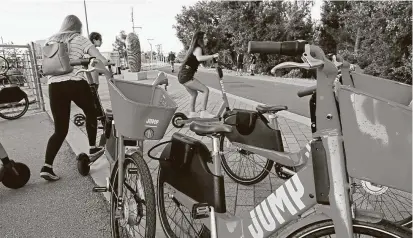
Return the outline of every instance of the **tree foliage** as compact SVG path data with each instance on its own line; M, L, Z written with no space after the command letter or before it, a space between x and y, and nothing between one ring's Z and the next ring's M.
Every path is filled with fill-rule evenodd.
M325 53L338 53L343 55L345 59L360 66L366 73L411 84L412 44L412 3L405 1L324 1L321 11L321 20L317 22L312 21L311 16L312 1L202 1L188 7L183 7L181 13L176 16L176 22L175 27L177 35L187 50L193 33L197 30L205 31L208 39L206 47L207 54L219 52L226 63L233 63L237 52L243 52L246 56L248 41L284 41L301 39L320 45ZM289 57L259 54L257 68L261 72L266 73L275 65L283 61L289 60L300 61L299 57ZM309 72L302 70L303 77L309 77ZM282 73L288 73L287 69Z

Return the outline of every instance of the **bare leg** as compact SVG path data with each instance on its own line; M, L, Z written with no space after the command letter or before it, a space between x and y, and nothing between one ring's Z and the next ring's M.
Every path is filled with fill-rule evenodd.
M205 111L207 107L208 99L209 95L209 91L208 87L207 87L198 80L194 78L194 79L184 84L184 85L188 90L188 88L193 90L202 92L204 94L204 98L202 106L202 109ZM194 103L195 105L195 102Z
M196 101L198 93L197 91L187 87L186 86L184 83L185 88L189 93L191 95L190 108L191 112L195 112Z

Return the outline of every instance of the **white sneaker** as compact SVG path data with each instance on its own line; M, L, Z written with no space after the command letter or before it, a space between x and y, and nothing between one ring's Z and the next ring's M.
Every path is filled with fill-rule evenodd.
M198 113L194 112L189 112L188 118L192 118L199 117Z
M200 116L202 118L213 118L216 116L212 114L205 110L206 111L201 111Z

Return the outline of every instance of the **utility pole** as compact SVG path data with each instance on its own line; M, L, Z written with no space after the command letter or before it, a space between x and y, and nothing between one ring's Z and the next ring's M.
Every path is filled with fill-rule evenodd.
M150 53L151 54L150 57L150 68L151 70L153 56L152 47L152 45L150 41L154 39L147 39L147 40L150 45L151 50Z
M87 32L89 38L89 34L88 21L87 15L86 4L85 0L84 1L84 7L86 22Z
M3 48L2 52L3 50L3 56L5 59L5 52L4 47L1 48ZM4 44L2 36L0 37L1 39L1 43Z
M135 27L134 22L133 7L131 7L131 19L132 25L133 33L135 33L135 28L137 28L141 29L143 28L139 26Z

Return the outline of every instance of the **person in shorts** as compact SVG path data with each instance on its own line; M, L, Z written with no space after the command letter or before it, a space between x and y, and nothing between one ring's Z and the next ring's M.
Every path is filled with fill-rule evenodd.
M255 67L257 59L255 55L253 54L251 54L250 65L250 70L251 74L249 75L254 76Z
M186 89L191 95L190 106L189 118L198 117L197 113L195 111L196 100L198 93L198 91L204 93L204 99L202 105L202 109L200 113L200 118L212 118L215 116L207 111L207 105L209 93L209 88L194 77L194 76L201 62L211 60L218 57L218 54L210 55L204 55L204 50L206 38L204 40L205 32L199 31L194 34L185 58L180 68L178 75L178 80Z

